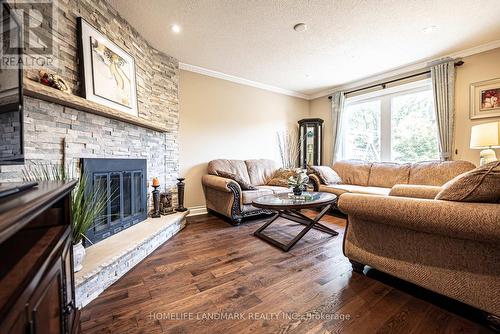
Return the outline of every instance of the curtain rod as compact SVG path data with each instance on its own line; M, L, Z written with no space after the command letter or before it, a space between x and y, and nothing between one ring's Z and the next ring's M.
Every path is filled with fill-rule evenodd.
M345 95L354 93L360 91L373 88L380 86L382 86L382 89L385 89L385 85L407 79L414 77L421 76L421 75L430 73L430 70L425 70L425 71L417 73L403 77L391 80L385 82L364 87L345 92ZM460 66L464 64L464 62L462 61L458 61L453 64L456 66ZM328 99L332 99L332 95L328 96Z

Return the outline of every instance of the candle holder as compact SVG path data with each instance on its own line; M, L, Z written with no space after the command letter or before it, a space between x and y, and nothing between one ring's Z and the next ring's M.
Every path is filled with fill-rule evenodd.
M183 181L186 179L184 178L178 178L176 179L180 182L177 183L178 193L178 206L176 209L176 211L181 212L183 212L187 210L188 209L184 207L184 192L185 184Z
M153 186L154 190L152 191L153 199L153 211L151 215L152 218L157 218L161 217L160 210L160 193L158 189L159 185Z

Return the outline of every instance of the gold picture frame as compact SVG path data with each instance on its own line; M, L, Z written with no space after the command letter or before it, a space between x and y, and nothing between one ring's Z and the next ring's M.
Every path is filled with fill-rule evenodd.
M500 78L492 79L470 84L470 119L478 119L496 117L500 117Z

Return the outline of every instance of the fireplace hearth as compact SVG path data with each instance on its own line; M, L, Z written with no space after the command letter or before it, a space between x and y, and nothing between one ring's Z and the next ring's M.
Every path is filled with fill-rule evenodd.
M147 176L147 163L145 159L115 159L93 158L82 158L82 163L83 171L87 176L90 182L86 190L87 194L95 189L99 189L107 194L108 201L106 207L88 231L86 235L86 246L96 243L144 220L147 218L147 188L146 184Z

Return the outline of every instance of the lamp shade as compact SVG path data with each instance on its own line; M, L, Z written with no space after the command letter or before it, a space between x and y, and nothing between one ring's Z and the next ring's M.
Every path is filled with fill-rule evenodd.
M500 121L495 122L487 123L484 124L474 125L471 130L470 148L477 148L477 149L493 147L500 147Z

